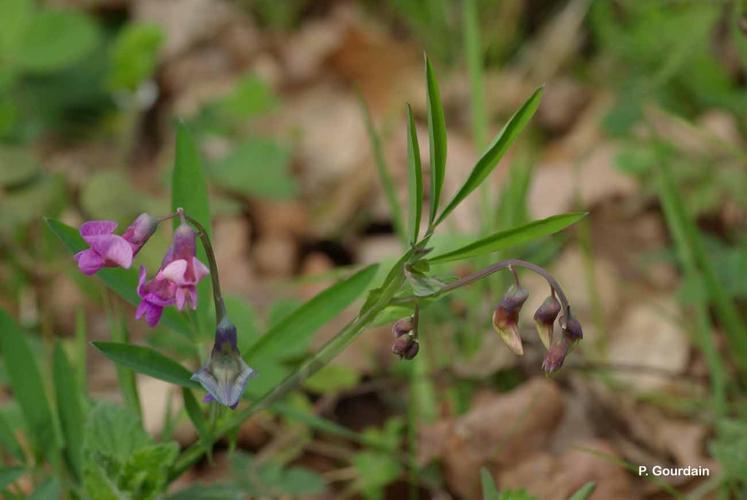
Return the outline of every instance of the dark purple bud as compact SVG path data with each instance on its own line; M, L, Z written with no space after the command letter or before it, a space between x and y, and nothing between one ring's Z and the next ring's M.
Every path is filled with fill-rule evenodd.
M583 338L583 333L582 328L579 322L573 317L569 317L566 322L564 331L571 341L575 341L579 340Z
M520 286L512 285L494 311L492 318L493 327L512 352L518 355L523 355L523 348L521 339L518 333L518 324L519 314L522 306L528 297L528 291Z
M409 316L411 317L402 318L398 320L393 324L392 328L392 332L395 338L401 337L401 336L409 333L413 331L414 326L413 317Z
M547 297L541 306L537 310L534 315L537 330L539 337L546 349L550 348L553 331L553 325L561 309L561 305L553 295Z
M407 359L409 360L414 358L417 354L419 350L419 346L417 340L415 340L411 334L403 334L395 339L392 345L392 352L401 358Z
M558 335L558 338L550 347L543 361L542 366L543 370L548 374L552 373L560 368L562 365L568 352L572 342L566 334Z
M418 354L419 350L419 343L415 339L409 346L405 352L403 356L406 360L411 360Z

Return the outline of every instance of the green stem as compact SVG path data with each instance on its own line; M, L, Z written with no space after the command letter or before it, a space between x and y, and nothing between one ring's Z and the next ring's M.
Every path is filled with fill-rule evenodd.
M220 323L226 315L226 310L221 290L217 263L210 239L206 230L197 220L184 213L183 209L179 208L176 212L182 215L186 220L198 230L198 235L205 250L210 270L215 308L216 324Z

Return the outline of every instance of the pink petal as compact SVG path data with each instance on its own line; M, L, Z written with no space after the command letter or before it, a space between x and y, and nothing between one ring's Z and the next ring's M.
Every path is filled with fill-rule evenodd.
M106 264L105 263L103 258L93 250L88 249L77 253L74 256L78 264L81 271L82 272L87 275L93 275Z
M159 276L173 282L177 285L181 285L187 283L184 276L187 269L187 261L183 259L178 259L170 263L159 272Z
M209 274L209 269L201 262L197 258L193 258L193 264L195 279L195 283L197 283L204 277Z
M176 305L178 310L184 310L185 303L187 296L187 290L182 287L178 287L175 294Z
M156 326L159 321L163 311L163 307L153 304L147 301L143 300L139 304L135 314L135 318L139 319L144 316L146 321L148 325L152 327Z
M104 236L90 237L91 248L104 257L107 265L117 265L126 269L130 267L132 263L133 255L132 248L128 242L121 237L116 235L108 235Z
M88 237L95 236L108 235L112 234L118 225L117 222L105 220L86 221L80 226L79 231L80 235L88 242Z

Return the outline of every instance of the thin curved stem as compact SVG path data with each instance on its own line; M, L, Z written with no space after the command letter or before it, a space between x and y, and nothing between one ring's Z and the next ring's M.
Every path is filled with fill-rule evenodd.
M180 207L177 211L182 216L193 226L198 230L198 235L205 250L208 262L212 284L216 319L216 324L220 323L226 315L226 310L221 290L217 263L210 239L205 228L195 219L185 213Z

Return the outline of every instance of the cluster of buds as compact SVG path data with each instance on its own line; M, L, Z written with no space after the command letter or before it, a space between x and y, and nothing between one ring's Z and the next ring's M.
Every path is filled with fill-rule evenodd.
M214 401L234 409L237 405L253 370L245 363L238 350L236 329L226 316L217 275L217 267L210 243L198 222L186 216L183 210L177 209L176 213L161 219L154 218L147 214L140 214L122 235L113 234L117 227L117 222L104 220L84 222L78 231L89 247L74 255L81 272L91 276L104 267L115 267L130 268L134 258L147 241L155 232L160 222L178 216L181 222L174 233L172 242L154 277L148 280L146 268L140 266L137 293L141 300L135 312L136 319L144 318L152 328L158 324L165 307L174 306L180 311L186 308L196 309L198 300L197 285L204 277L212 274L217 326L213 347L208 362L191 377L201 383L208 393L204 401ZM187 220L200 229L202 241L208 254L210 269L196 258L196 242L197 234Z
M419 344L416 338L415 320L414 315L397 320L392 327L392 332L394 337L394 341L392 345L392 352L401 358L409 360L413 359L419 351Z
M570 313L570 306L563 307L557 297L555 288L551 288L551 294L544 301L534 314L534 318L538 335L542 343L548 351L543 361L543 370L547 373L552 373L561 367L569 351L583 336L581 325ZM523 347L518 328L519 314L524 303L528 297L528 291L521 287L515 274L516 283L512 285L494 311L493 316L493 327L510 350L518 355L523 355ZM562 310L563 314L560 321L560 332L554 332L554 325Z

